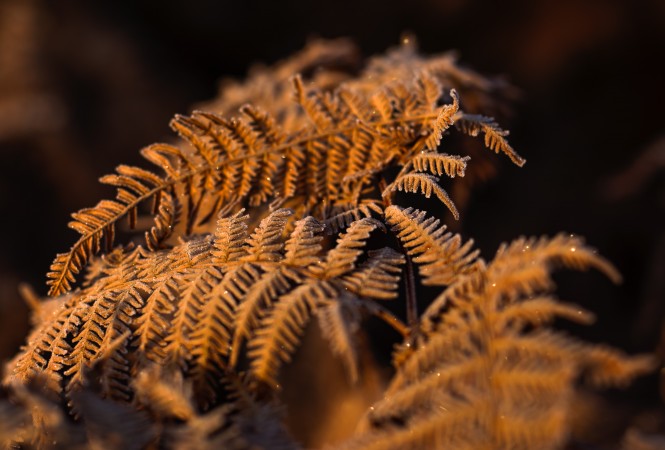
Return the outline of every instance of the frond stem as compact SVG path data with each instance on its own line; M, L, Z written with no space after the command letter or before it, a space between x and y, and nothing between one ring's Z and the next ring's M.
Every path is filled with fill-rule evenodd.
M400 251L405 257L406 268L405 272L406 304L406 308L407 324L411 330L416 330L419 320L418 312L414 270L412 260L408 252L404 247L400 239L398 237L397 241ZM389 195L383 197L384 204L384 208L387 208L392 205L392 201ZM381 178L379 185L379 190L385 191L387 184L385 179Z
M408 326L397 317L388 310L382 306L375 302L374 303L370 311L371 313L379 318L389 325L399 333L403 338L407 338L410 333L410 327Z

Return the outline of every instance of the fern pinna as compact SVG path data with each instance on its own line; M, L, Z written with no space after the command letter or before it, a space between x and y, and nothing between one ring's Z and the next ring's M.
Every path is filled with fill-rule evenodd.
M72 445L131 445L151 448L298 448L283 428L277 403L282 367L292 360L313 319L353 384L364 376L360 353L365 317L377 317L403 339L393 355L395 374L382 399L368 410L358 431L341 445L351 448L558 448L566 442L566 417L574 381L581 373L600 384L620 384L651 368L648 357L629 358L614 350L580 343L544 327L555 316L588 323L591 316L580 308L556 301L549 272L553 267L597 268L616 279L616 271L575 237L521 239L500 249L493 261L485 263L471 241L449 231L429 212L400 206L406 197L398 192L435 196L457 220L459 211L440 178L453 179L455 187L475 163L466 155L452 155L444 142L450 132L484 137L484 145L520 166L525 162L506 141L506 134L491 117L464 111L464 93L484 106L495 85L474 73L458 68L449 55L423 59L410 44L371 61L362 75L305 80L296 73L290 80L294 103L267 99L266 106L245 104L234 117L224 109L176 117L170 124L188 145L156 144L141 150L144 157L160 169L161 173L124 165L100 181L117 187L117 197L76 213L70 226L82 235L69 252L57 256L48 275L51 298L36 306L35 326L21 352L11 361L5 381L24 408L1 404L0 415L20 414L23 425L3 440L12 444L45 446L53 435ZM155 224L145 231L145 243L114 247L116 224L126 216L132 229L150 201ZM263 73L263 92L283 93L285 78L278 68ZM417 312L419 284L441 291L422 315ZM319 60L334 48L324 45L303 59ZM252 79L234 98L254 99ZM86 279L73 290L77 275L87 266ZM136 437L111 433L129 425ZM100 419L94 409L110 412ZM91 438L91 430L107 428Z

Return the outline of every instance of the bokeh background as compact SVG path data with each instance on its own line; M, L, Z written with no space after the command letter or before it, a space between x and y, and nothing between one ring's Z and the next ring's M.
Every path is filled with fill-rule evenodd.
M582 304L599 315L595 327L569 330L593 341L604 341L631 351L654 351L665 355L665 173L665 0L510 0L498 2L475 0L443 0L233 1L218 0L103 2L28 0L0 0L0 343L0 361L11 357L23 340L28 326L27 309L17 293L18 282L30 283L40 295L45 293L44 275L56 252L66 251L77 235L66 227L70 213L114 194L96 181L120 163L142 164L137 150L152 142L173 139L167 124L174 113L189 113L193 105L215 97L220 78L242 78L253 63L273 63L300 49L311 37L350 37L367 57L398 43L401 33L412 32L425 54L457 49L461 63L486 74L503 76L520 90L511 115L502 122L511 130L511 143L529 161L522 170L497 157L500 175L477 189L466 212L462 229L490 257L501 242L523 235L556 234L559 230L583 235L622 271L624 283L616 287L597 274L566 274L559 276L561 298ZM660 405L657 373L620 395L637 412Z

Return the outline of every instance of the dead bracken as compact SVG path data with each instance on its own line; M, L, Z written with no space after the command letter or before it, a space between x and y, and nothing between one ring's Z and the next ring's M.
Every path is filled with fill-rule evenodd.
M547 327L555 317L588 324L594 316L575 305L556 300L550 272L556 268L597 269L616 282L620 274L578 237L521 238L500 247L492 261L483 260L473 242L447 230L442 211L457 219L471 185L493 156L481 153L467 137L483 136L485 146L521 167L526 162L506 141L507 132L486 115L502 86L458 66L451 55L422 57L410 38L399 48L369 60L360 75L334 70L334 60L344 58L344 42L314 42L303 52L228 89L204 111L174 118L170 125L185 142L147 146L141 153L158 171L123 165L100 181L118 188L116 197L75 213L70 226L81 235L69 251L57 256L48 275L51 297L35 306L34 327L20 353L7 366L4 383L13 401L0 401L0 443L29 448L300 448L302 444L285 426L282 389L285 368L293 378L298 349L319 335L344 368L348 386L361 386L377 374L367 340L369 316L385 322L396 338L390 379L375 381L381 392L357 415L358 426L336 441L335 448L362 449L448 448L453 449L543 449L564 447L568 434L568 417L575 384L581 375L592 386L622 386L654 366L649 356L630 357L608 347L583 343ZM155 219L145 230L144 242L116 243L115 230L122 219L135 229L149 214Z

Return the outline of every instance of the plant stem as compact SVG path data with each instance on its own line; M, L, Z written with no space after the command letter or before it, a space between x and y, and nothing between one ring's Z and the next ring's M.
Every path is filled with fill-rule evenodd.
M405 271L406 305L406 311L407 323L412 333L415 329L418 323L419 316L418 314L417 299L413 263L409 254L398 237L397 240L400 252L404 255L406 264ZM390 195L383 197L384 207L392 206L392 200ZM379 182L379 189L383 192L387 185L386 180L382 177Z
M410 328L405 324L398 318L396 317L389 311L380 305L376 303L369 305L365 305L368 311L382 320L387 324L397 331L404 339L408 338L410 334Z
M406 288L406 301L407 324L413 331L418 323L418 311L413 264L410 255L405 250L400 242L399 246L406 259L406 276L405 280Z

